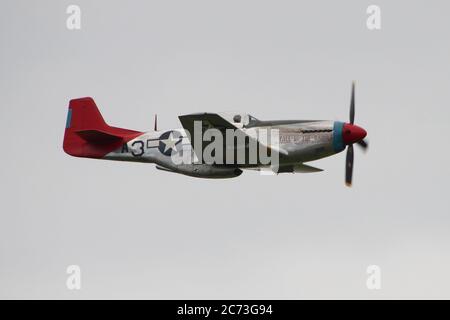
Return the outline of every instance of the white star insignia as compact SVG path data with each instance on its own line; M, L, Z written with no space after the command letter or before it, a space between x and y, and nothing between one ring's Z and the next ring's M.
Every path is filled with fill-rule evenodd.
M176 143L177 143L179 139L175 138L174 139L173 132L171 132L168 138L162 141L165 145L164 153L168 151L169 149L173 149L176 153L177 150L176 147Z

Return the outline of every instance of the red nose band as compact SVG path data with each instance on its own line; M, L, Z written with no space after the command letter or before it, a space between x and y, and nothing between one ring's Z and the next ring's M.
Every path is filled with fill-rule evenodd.
M363 139L367 134L367 132L362 128L351 124L345 123L343 127L342 135L344 143L347 145L350 144L357 142Z

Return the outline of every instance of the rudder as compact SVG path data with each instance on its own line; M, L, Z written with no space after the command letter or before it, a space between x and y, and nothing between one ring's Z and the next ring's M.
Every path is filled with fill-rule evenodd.
M93 99L89 97L84 97L86 98L72 99L69 103L69 107L66 124L66 129L78 130L82 130L105 129L107 125L104 120Z

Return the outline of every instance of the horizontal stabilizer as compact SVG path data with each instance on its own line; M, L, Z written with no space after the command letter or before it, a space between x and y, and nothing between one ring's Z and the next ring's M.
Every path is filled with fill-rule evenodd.
M122 140L124 138L121 136L115 135L102 130L80 130L75 132L78 135L86 141L93 143L108 143Z

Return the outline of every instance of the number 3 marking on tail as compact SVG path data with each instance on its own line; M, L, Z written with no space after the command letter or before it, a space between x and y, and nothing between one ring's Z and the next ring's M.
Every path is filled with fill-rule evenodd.
M141 156L144 154L144 142L142 141L136 141L132 143L132 147L136 146L134 145L139 145L139 149L137 150L136 151L133 147L131 150L132 155L136 157Z

